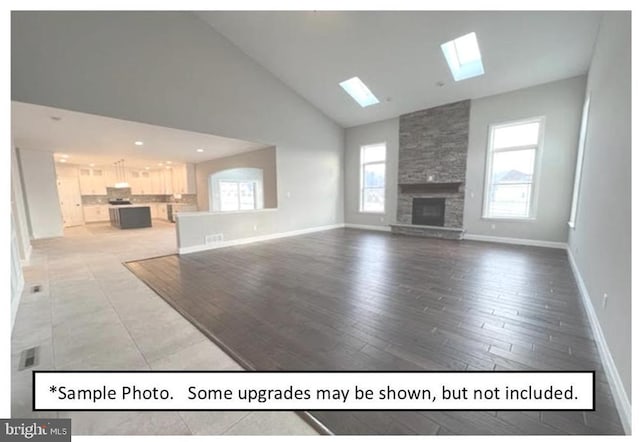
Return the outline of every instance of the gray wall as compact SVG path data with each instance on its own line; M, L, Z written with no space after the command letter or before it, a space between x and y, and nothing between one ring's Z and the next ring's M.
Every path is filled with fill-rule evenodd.
M20 101L258 142L278 147L278 210L267 213L268 220L257 219L261 233L276 233L343 222L343 187L342 162L345 131L246 55L197 16L185 12L13 12L12 20L12 99ZM225 226L207 225L202 229L216 231ZM241 214L248 218L258 215Z
M31 234L34 239L62 236L63 232L63 222L59 202L54 160L51 152L18 149L18 157L24 185L23 190L25 197Z
M631 398L631 176L631 13L617 12L604 14L587 82L587 92L591 94L580 194L575 229L570 231L569 245L590 297L608 345L629 398ZM602 305L603 292L610 296L605 310Z
M464 221L466 233L472 234L564 243L567 241L569 216L581 113L584 99L585 77L578 77L471 101L471 107ZM537 116L545 116L545 128L538 182L536 219L531 221L486 220L482 218L483 193L488 135L488 129L491 124Z
M229 169L246 167L253 168L257 168L263 170L262 178L263 182L264 208L277 208L277 154L275 146L267 148L213 160L196 164L196 186L197 192L198 210L203 211L209 211L210 191L209 176L214 173Z
M349 224L355 224L387 227L396 221L397 201L397 185L399 130L399 118L396 118L346 129L345 134L345 222ZM385 214L359 213L359 184L360 146L384 142L387 146Z

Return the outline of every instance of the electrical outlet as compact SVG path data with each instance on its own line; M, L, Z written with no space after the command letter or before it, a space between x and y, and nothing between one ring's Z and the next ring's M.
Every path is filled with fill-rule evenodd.
M217 234L215 234L205 235L205 244L208 244L225 241L224 240L222 232Z
M428 181L431 182L434 180L434 177L431 175L428 176Z
M603 310L606 309L608 301L608 294L606 293L604 293L602 299L602 306Z

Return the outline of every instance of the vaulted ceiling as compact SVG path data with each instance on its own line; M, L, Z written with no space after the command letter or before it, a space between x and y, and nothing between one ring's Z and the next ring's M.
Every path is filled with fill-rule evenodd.
M342 126L349 127L393 117L409 112L463 99L487 96L587 73L601 16L599 12L546 11L486 12L466 11L450 12L409 11L405 12L222 12L207 11L196 14L290 87ZM439 45L470 32L476 32L486 75L454 83ZM339 87L339 83L354 76L360 77L380 100L378 104L363 109Z

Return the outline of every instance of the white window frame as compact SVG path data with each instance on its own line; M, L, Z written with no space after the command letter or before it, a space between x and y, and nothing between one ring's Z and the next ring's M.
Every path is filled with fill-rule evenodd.
M488 143L486 153L484 189L482 215L482 219L489 220L518 221L535 221L536 219L540 170L544 138L545 116L537 116L524 119L492 124L489 126L488 135ZM493 157L494 152L504 152L524 150L535 149L534 169L532 177L530 198L529 203L529 217L497 216L489 214L489 201L492 185L492 179ZM502 128L538 122L539 124L538 144L518 146L497 149L493 149L493 144L494 130Z
M387 146L386 142L381 142L375 143L360 146L360 167L359 190L359 213L366 214L386 214L387 194L386 188L387 186L387 169L386 165L387 161ZM366 165L374 165L377 164L385 164L384 183L384 208L380 211L364 210L364 193L365 189L364 182L364 170ZM375 161L365 162L363 161L364 155L364 149L376 146L383 146L385 153L385 161Z
M581 120L578 148L575 171L570 217L568 223L568 224L571 229L575 229L575 224L577 216L582 174L584 158L584 154L589 117L591 93L588 92L585 98Z
M256 185L254 181L246 180L226 180L222 179L224 180L219 180L219 186L223 183L228 183L235 184L237 188L237 209L231 210L222 210L222 194L221 190L219 195L220 201L220 212L227 212L248 211L257 210L256 189ZM240 184L250 184L253 188L253 207L250 209L242 209L240 202Z

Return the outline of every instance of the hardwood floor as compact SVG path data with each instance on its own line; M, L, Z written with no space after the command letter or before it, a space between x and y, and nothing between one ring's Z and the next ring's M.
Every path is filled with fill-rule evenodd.
M315 418L336 434L623 434L622 429L566 255L563 250L463 241L452 241L401 236L349 229L336 230L180 256L174 255L127 263L127 267L248 370L333 370L536 370L596 370L596 412L311 412Z

